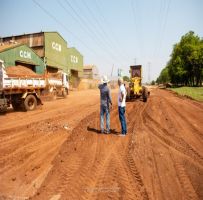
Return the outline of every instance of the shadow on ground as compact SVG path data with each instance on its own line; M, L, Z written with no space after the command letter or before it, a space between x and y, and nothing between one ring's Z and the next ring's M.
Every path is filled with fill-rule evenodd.
M88 125L87 130L87 131L92 132L94 132L98 134L101 134L101 131L95 128L89 127ZM110 129L110 134L116 134L117 135L121 133L119 132L114 129Z

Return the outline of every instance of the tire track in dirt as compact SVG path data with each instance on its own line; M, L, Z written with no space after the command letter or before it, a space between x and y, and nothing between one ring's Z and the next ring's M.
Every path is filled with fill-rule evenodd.
M134 119L135 113L131 111L133 111L135 107L135 103L129 103L127 106L127 110L131 112L127 112L128 130L129 134L127 138L123 138L128 140L126 141L121 143L121 147L119 144L116 148L116 152L113 155L112 159L114 162L112 163L116 163L115 168L111 167L115 165L113 164L109 164L111 168L113 168L116 172L117 168L118 170L120 172L118 176L117 175L117 180L125 189L124 188L125 195L122 195L122 198L127 199L134 199L139 197L139 199L148 199L148 196L141 177L132 158L130 154L130 143L129 143L133 129L135 124L135 117ZM110 173L108 173L108 168L106 174L110 175ZM136 188L136 191L133 190Z
M51 165L50 161L57 155L59 148L66 138L70 136L71 128L78 124L78 120L79 120L87 116L87 110L90 114L98 105L94 103L89 106L90 107L85 107L81 105L76 109L69 109L65 112L60 112L60 115L50 116L44 120L39 120L39 118L34 118L30 122L27 119L27 123L19 126L9 127L7 129L6 125L1 132L0 137L0 141L3 141L1 148L2 148L0 160L0 171L1 169L0 178L0 186L1 184L0 194L4 194L4 199L9 198L10 194L12 193L13 198L23 196L32 196L40 185L43 179L50 170L52 165ZM68 121L68 130L64 129L64 124L66 125ZM75 111L80 108L80 117ZM72 110L71 116L67 113ZM18 113L19 115L22 113Z
M183 120L184 122L185 120L186 124L189 124L195 134L196 134L201 138L199 139L203 139L203 132L196 128L188 119L188 118L179 111L178 110L168 99L163 97L164 99L167 103L172 108L176 114L176 115L178 114ZM202 111L203 113L203 108ZM203 123L203 120L202 121Z
M73 160L67 157L61 175L65 179L59 178L58 189L55 187L45 189L42 187L42 192L37 199L43 198L43 190L47 190L44 195L50 198L57 196L61 199L149 199L154 199L151 197L167 199L166 186L167 182L163 180L164 174L163 167L158 166L160 161L155 150L157 143L152 143L152 139L160 142L159 146L166 150L166 152L177 151L182 154L193 160L198 166L202 166L202 159L200 154L195 150L182 138L175 134L171 134L167 127L173 126L173 119L168 115L163 113L165 109L163 106L166 101L162 98L163 103L160 114L163 118L166 117L168 121L167 126L163 126L148 114L150 107L153 103L153 98L149 100L148 104L144 104L140 101L127 103L127 116L129 135L125 138L120 139L113 135L98 135L85 130L87 126L96 127L95 130L99 130L99 125L98 112L90 115L82 121L74 131L81 134L80 135L88 145L83 146L83 144L78 142L78 137L70 138L71 143L66 143L73 148L76 146L77 152L81 157L77 164L72 165ZM133 154L136 147L137 140L139 136L144 137L148 136L147 149L149 158L154 176L155 180L151 180L152 182L151 188L152 194L148 194L149 184L145 185L146 181L140 164L138 164L140 159L147 159ZM177 176L182 189L179 187L178 195L174 195L175 199L181 194L185 194L185 199L193 198L197 199L198 197L196 192L192 187L191 183L182 164L178 164L171 157L171 161L178 176ZM117 114L115 108L111 114L111 121L115 129L118 129ZM66 149L69 153L74 155L74 153ZM52 179L50 175L50 180L46 182L51 182ZM140 136L143 132L146 136ZM95 143L94 149L91 143ZM114 141L113 145L110 141ZM174 171L171 168L171 173ZM176 128L174 126L173 132ZM137 151L138 154L142 152Z
M10 173L13 175L18 174L17 180L8 182L7 190L14 187L20 191L27 190L21 194L13 192L14 196L29 196L33 199L49 199L53 200L74 199L168 199L201 199L202 195L202 183L203 161L201 151L201 138L197 132L193 138L192 131L196 132L197 127L190 126L189 121L185 121L171 106L172 102L176 102L175 97L168 101L171 96L157 90L152 93L146 104L139 100L127 103L126 110L126 114L128 125L128 134L125 138L116 136L120 130L117 108L114 108L111 112L111 126L113 133L109 135L102 134L98 134L99 126L99 105L92 105L91 109L79 107L75 113L71 112L71 116L67 116L69 111L63 113L42 121L35 121L34 125L28 124L21 127L26 128L23 133L18 126L8 129L12 134L6 135L6 129L0 136L0 140L2 139L3 145L0 149L6 147L5 155L0 153L4 166L2 174ZM23 150L24 145L24 162L18 163L19 167L14 170L8 167L13 166ZM39 176L39 173L43 174L45 172L49 173L42 178L43 183L36 180ZM188 107L185 118L191 117L191 111ZM18 177L23 179L24 172L29 176L24 180L18 181ZM68 131L62 126L67 123L71 129ZM198 123L198 116L191 123ZM32 132L36 135L32 142ZM9 140L14 147L9 148ZM9 197L5 191L4 195L5 199ZM187 134L181 134L188 128ZM43 160L48 163L41 166ZM187 137L191 135L192 143ZM27 130L31 134L25 136ZM22 146L17 147L22 140ZM10 160L6 162L6 155ZM198 148L193 145L198 144ZM40 154L39 158L35 157ZM7 165L8 171L5 170ZM198 112L202 109L198 108ZM176 121L180 119L180 123ZM28 140L27 142L22 139Z
M100 151L97 146L97 140L93 152L91 150L93 149L88 149L86 145L84 147L86 148L81 148L83 145L80 139L81 138L86 139L84 140L88 141L88 139L93 140L90 138L95 136L95 134L89 136L86 133L86 138L84 138L83 129L88 127L81 127L82 124L85 124L89 122L93 119L95 118L95 113L94 113L82 120L80 124L74 129L72 134L66 143L66 146L70 146L70 148L73 148L78 149L76 154L80 154L81 158L80 161L77 166L74 166L74 171L73 169L69 170L69 165L71 165L71 159L74 160L73 150L70 150L69 154L71 156L66 158L65 159L64 152L60 153L65 161L64 166L67 166L63 168L62 167L61 176L62 176L66 174L71 174L72 177L78 181L75 181L66 179L66 181L64 181L60 179L60 184L61 186L59 190L58 190L55 185L55 189L51 188L49 189L50 193L49 192L45 195L51 197L51 195L55 192L60 194L62 198L68 194L69 198L77 198L78 192L80 193L81 197L85 195L84 193L87 187L85 183L91 182L95 182L90 179L95 178L96 173L98 173L101 169L106 161L95 161L95 155ZM66 190L68 189L64 186L68 186L70 183L71 181L71 190ZM88 173L92 173L92 178L85 175ZM80 136L77 136L79 132ZM89 170L92 168L91 172ZM105 159L108 160L108 157ZM65 147L61 148L65 149ZM67 152L67 150L63 151ZM83 184L82 186L81 188L81 184ZM103 155L100 156L104 157Z
M142 127L143 121L142 114L145 109L147 104L139 101L135 103L131 112L131 119L133 119L131 125L132 123L132 128L130 132L132 133L130 136L129 142L128 146L130 146L125 150L127 151L126 154L128 156L124 156L128 159L126 159L129 168L132 173L132 177L134 177L139 184L139 191L141 192L143 199L149 199L149 196L145 186L138 168L136 165L136 163L133 158L133 153L132 153L135 147L136 146L131 144L133 144L132 141L135 141L135 138L138 130ZM135 120L134 117L134 116L136 116ZM135 111L136 109L136 113Z
M178 154L177 155L179 159L175 160L173 155L176 150L184 155L186 155L188 160L191 162L191 158L192 159L192 163L199 167L199 169L203 169L202 162L202 157L189 143L185 141L184 135L179 135L178 131L182 130L182 131L186 130L181 127L185 125L180 124L179 125L177 121L174 121L173 115L177 114L177 110L176 108L175 110L171 103L168 103L168 99L166 102L166 97L163 97L166 107L166 109L162 107L160 109L162 110L163 118L165 118L166 114L170 112L170 116L167 115L167 123L171 123L175 125L175 127L173 127L177 130L173 133L172 134L170 129L167 130L155 120L151 117L149 115L146 111L144 115L146 119L146 125L148 128L152 130L152 127L157 131L155 132L152 131L153 134L156 133L154 136L158 137L162 136L161 141L167 143L167 147L171 160L174 165L174 169L176 170L176 174L182 187L182 194L184 197L184 199L198 199L197 191L194 189L189 177L186 172L183 166L180 162ZM148 126L147 126L147 122L149 122L149 120L153 123L150 127ZM191 125L187 119L186 122L182 122L187 124L187 127ZM193 124L192 127L191 131L195 132L196 128L194 131L193 126ZM200 138L196 137L197 141L201 140ZM178 114L182 119L182 115ZM173 148L171 150L171 144ZM151 133L149 136L152 137ZM186 118L184 116L183 120ZM174 131L173 129L172 132Z
M118 137L114 134L110 135L104 135L87 132L87 126L96 127L95 130L99 130L99 113L96 112L83 119L79 125L74 129L72 134L61 149L60 153L60 157L63 157L63 165L64 167L59 166L59 161L57 158L54 162L53 172L50 172L45 182L34 199L40 199L45 196L49 198L53 197L55 195L60 195L60 199L96 199L101 198L118 199L122 197L124 199L148 199L147 193L138 171L134 165L135 165L130 156L127 157L128 152L129 136L122 138ZM111 114L111 121L114 125L113 128L118 129L119 124L118 121L117 111L115 108ZM74 145L77 150L77 154L81 155L80 162L76 163L78 164L71 169L74 154L73 151ZM57 179L60 183L50 185L52 179ZM84 137L85 145L78 139ZM64 152L69 152L69 157L65 157ZM128 125L133 126L133 121ZM80 137L76 135L80 133ZM65 177L62 179L57 177ZM71 189L67 187L71 185ZM59 167L60 171L56 169ZM123 148L123 151L119 150Z
M164 102L160 104L158 109L161 110L162 115L162 119L161 123L156 120L152 119L152 117L150 117L151 110L149 104L148 107L148 112L144 112L151 118L147 120L153 120L154 124L162 126L160 128L164 134L165 133L171 139L177 141L177 143L183 144L187 147L189 144L189 148L196 153L202 158L202 153L201 156L198 152L201 147L202 149L203 142L199 134L196 134L197 127L196 129L193 129L194 125L187 120L184 119L190 118L188 116L182 117L182 114L177 113L177 107L175 110L175 105L172 105L166 97L161 98L159 97L160 101L164 100ZM193 123L198 123L198 121L202 121L203 123L203 119L199 118L199 120L196 116L196 121L193 120ZM179 109L185 110L185 105L181 105L183 106ZM201 124L200 123L198 128L200 133L201 128ZM190 138L190 140L187 139Z
M151 96L147 104L141 109L135 106L134 109L137 117L139 112L139 116L135 126L135 131L133 131L131 147L131 155L133 155L133 160L138 164L138 168L139 172L142 176L145 182L147 177L143 177L144 170L140 170L143 166L139 163L147 162L146 158L140 157L141 146L143 148L144 143L138 144L139 140L142 139L141 141L146 140L145 138L148 138L148 141L156 140L160 142L158 148L153 141L153 146L148 142L147 150L145 154L147 153L149 157L149 162L151 166L151 170L153 170L152 181L150 188L148 183L146 185L150 199L167 199L165 187L167 182L163 178L164 175L159 163L160 157L157 161L157 153L157 149L155 153L156 148L160 149L160 147L165 148L167 153L171 154L171 152L178 152L177 156L180 160L186 159L184 157L179 158L182 153L191 163L196 164L197 170L201 170L203 166L202 163L202 157L197 150L192 147L188 142L186 142L183 136L180 137L178 132L180 128L178 123L174 123L174 119L170 115L177 112L173 109L169 110L169 113L166 112L171 108L165 100L165 98L153 96ZM183 199L199 199L200 191L197 195L197 188L194 189L193 186L194 182L192 183L189 176L188 176L184 167L182 164L175 162L171 157L171 163L173 163L180 184L183 189L179 188L178 195L175 195L174 197L178 199L182 195ZM160 112L156 114L156 110ZM161 103L157 103L158 100ZM159 123L163 122L164 124ZM185 184L185 187L182 185ZM195 131L194 129L191 130Z
M183 193L184 197L183 198L187 200L194 200L198 199L198 196L191 183L188 176L185 171L184 167L181 165L177 159L175 160L173 153L174 152L170 152L170 156L174 164L174 166L176 170L176 174L182 187L184 191Z
M158 185L160 189L160 194L161 192L162 199L165 199L165 197L163 189L161 180L160 175L160 173L158 169L158 166L156 158L155 153L152 146L152 140L150 134L149 136L150 142L151 148L150 148L152 153L152 157L153 163L155 169L154 174L158 175L157 176L159 185Z
M8 154L5 155L0 158L0 164L2 164L1 167L0 174L4 172L4 171L9 172L10 168L11 170L15 164L17 158L20 160L26 160L26 162L22 162L22 164L19 164L16 169L21 167L21 165L25 165L31 161L34 157L35 152L36 152L39 150L37 145L40 145L45 149L49 146L53 145L53 143L59 143L63 136L62 134L56 136L48 134L36 139L36 136L34 141L30 140L34 137L31 136L29 143L22 142L22 146L19 147L19 143L17 143L12 152L13 153ZM54 141L50 143L44 144L44 140L45 142L47 139L51 140L49 139L54 138ZM25 151L26 149L26 151L22 156L22 152ZM8 162L9 160L9 165L11 166L8 166Z
M151 117L146 113L144 113L146 119L151 122L150 127L147 122L145 125L151 130L152 130L152 133L163 142L167 145L173 148L191 158L195 161L196 161L201 165L203 165L203 157L197 152L187 143L183 140L177 137L175 137L171 138L171 134L158 123ZM154 124L154 126L151 125Z
M146 123L147 125L146 119L144 113L147 112L148 107L151 102L149 102L151 100L148 100L148 103L143 105L141 103L141 101L137 107L143 106L142 107L141 109L139 108L137 114L139 116L136 124L134 128L133 133L134 133L133 136L134 136L133 141L136 141L136 134L137 132L145 130L147 128ZM161 194L161 199L165 199L164 197L164 193L162 187L162 185L159 172L157 165L157 163L153 148L153 147L151 144L151 136L152 135L148 134L150 148L149 148L151 153L150 156L151 154L150 160L152 164L154 167L154 175L156 175L158 180L159 185L158 183L157 187L159 187L159 190ZM132 163L136 162L131 155L132 164L132 168L133 166L137 166L136 165ZM156 192L153 186L155 185L152 185L153 194L154 196ZM134 152L135 145L132 145L131 151ZM151 129L147 129L147 132L150 133L151 131ZM145 190L145 194L147 195L148 194ZM133 155L133 154L134 153L130 154ZM143 182L142 185L144 185ZM150 197L148 196L147 196L148 198ZM138 171L137 169L136 171ZM152 196L151 197L152 199Z

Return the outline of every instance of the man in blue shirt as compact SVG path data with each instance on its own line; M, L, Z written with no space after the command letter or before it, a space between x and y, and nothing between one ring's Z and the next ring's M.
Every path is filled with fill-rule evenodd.
M101 133L104 133L104 114L106 114L106 133L109 134L110 132L110 108L112 107L112 103L110 91L107 85L107 84L109 81L107 77L108 76L103 76L101 82L102 80L102 85L101 83L98 87L100 90L100 123Z

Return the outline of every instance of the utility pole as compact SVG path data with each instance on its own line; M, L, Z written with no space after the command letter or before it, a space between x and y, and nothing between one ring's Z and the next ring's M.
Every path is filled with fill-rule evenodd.
M134 62L136 66L136 58L134 58Z
M111 72L111 80L112 78L114 66L114 64L113 64Z
M148 62L148 82L150 85L150 78L151 80L150 75L150 70L151 64L152 63Z
M123 73L123 70L120 68L118 68L118 77L122 77Z

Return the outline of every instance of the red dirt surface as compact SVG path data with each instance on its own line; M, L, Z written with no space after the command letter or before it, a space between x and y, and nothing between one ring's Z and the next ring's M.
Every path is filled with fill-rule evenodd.
M98 134L99 126L99 91L95 90L72 92L67 99L61 99L50 102L45 102L44 106L32 112L15 112L11 110L4 116L0 116L0 199L48 199L52 200L65 199L170 199L203 199L203 104L188 99L180 98L165 90L153 89L147 104L139 100L127 103L127 111L128 135L124 137L117 137L120 130L116 101L116 91L113 91L114 107L111 113L111 123L112 135Z
M24 66L18 65L16 66L10 66L6 68L5 67L7 75L10 77L35 77L42 78L43 76L44 75L37 74L32 70Z

